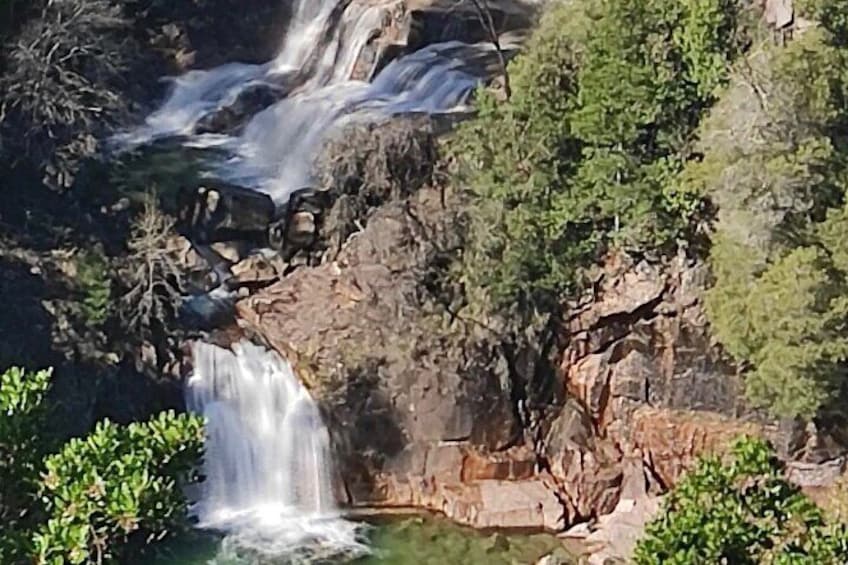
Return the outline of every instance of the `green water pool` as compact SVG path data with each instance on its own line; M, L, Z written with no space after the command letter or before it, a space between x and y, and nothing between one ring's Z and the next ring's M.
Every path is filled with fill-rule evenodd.
M513 565L535 564L541 557L554 553L562 563L575 563L560 539L548 534L531 534L500 532L482 532L458 526L443 518L428 516L401 517L372 519L364 534L373 554L352 560L346 559L311 560L310 564L371 565ZM258 559L234 555L222 548L221 540L207 535L195 534L172 543L161 549L158 556L145 558L144 563L152 565L285 565L299 563L290 559Z

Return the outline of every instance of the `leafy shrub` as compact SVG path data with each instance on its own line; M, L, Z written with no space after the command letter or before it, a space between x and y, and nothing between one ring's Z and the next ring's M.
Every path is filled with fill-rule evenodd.
M0 536L0 563L12 563L27 541L22 526L28 518L29 511L37 504L36 495L42 458L52 447L52 442L43 434L49 415L44 399L50 385L51 371L30 373L18 368L11 368L0 375L0 522L3 526Z
M0 536L0 563L32 562L48 564L116 562L128 552L162 537L186 523L186 501L179 486L196 479L193 469L202 453L202 423L197 417L164 413L147 422L121 426L107 421L99 423L89 436L70 440L59 452L43 457L54 449L54 441L46 430L51 408L45 398L50 386L50 370L29 374L13 368L0 375L0 518L4 524Z
M785 563L819 565L844 563L848 557L848 533L844 524L829 524L819 508L784 478L781 466L770 447L764 441L745 438L735 444L730 462L724 463L717 457L708 457L702 460L670 494L659 517L648 526L645 537L637 544L634 561L641 565L711 563L755 564L760 563Z
M459 179L472 193L472 228L464 268L471 287L486 287L497 305L550 303L580 285L580 273L611 246L641 252L674 244L679 236L688 234L702 207L701 196L674 181L688 155L688 142L704 110L712 103L716 89L725 82L728 65L744 45L737 20L741 9L728 0L657 0L649 3L634 0L588 0L553 6L525 51L510 66L513 97L499 105L490 94L481 93L478 118L461 129L451 151L459 163Z
M34 551L38 563L46 564L118 562L133 547L164 536L184 521L187 512L186 501L180 489L181 484L194 480L193 469L200 456L202 441L202 425L196 417L166 412L145 423L120 426L107 421L102 422L85 438L72 440L58 453L46 459L41 491L48 518L33 537Z
M101 326L109 317L112 300L111 292L112 288L112 282L108 271L109 265L102 255L94 253L83 253L77 261L78 271L78 281L82 291L81 312L86 322L95 327Z

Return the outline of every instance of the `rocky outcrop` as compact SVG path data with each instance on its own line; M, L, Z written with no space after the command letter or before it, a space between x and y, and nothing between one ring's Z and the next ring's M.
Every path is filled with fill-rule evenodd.
M708 412L664 410L646 407L638 410L634 415L630 435L631 445L641 453L646 465L663 491L677 483L685 471L693 467L700 455L726 453L733 441L741 435L762 436L766 435L762 424L727 418Z
M643 405L684 410L711 411L731 416L738 416L745 409L740 403L740 388L735 369L711 342L701 302L702 291L706 287L708 272L706 266L680 256L665 267L644 262L633 265L618 259L611 260L595 285L594 292L580 303L572 305L566 327L568 344L565 350L561 370L567 391L588 409L597 433L602 436L622 436L630 426L634 412Z
M337 449L345 495L351 505L412 506L436 510L471 526L563 529L568 516L554 475L540 465L539 454L527 441L510 393L510 369L493 331L467 321L453 320L427 287L428 266L456 244L451 196L426 187L407 199L390 202L371 215L364 230L353 235L334 260L315 267L303 267L237 305L241 324L296 360L306 381L324 404ZM621 478L597 472L598 464L585 460L587 483L584 487L576 476L574 499L582 514L588 513L591 499Z
M387 9L382 29L363 47L351 78L362 80L370 79L390 62L396 58L435 43L453 41L472 43L492 41L492 32L501 39L504 48L509 55L515 51L515 44L532 26L537 15L539 2L532 0L497 0L484 3L491 18L491 26L487 15L478 12L474 2L467 0L401 0L395 2Z

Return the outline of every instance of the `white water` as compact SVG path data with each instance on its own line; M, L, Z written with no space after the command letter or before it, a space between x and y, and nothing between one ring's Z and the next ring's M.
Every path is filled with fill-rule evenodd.
M164 138L181 136L188 147L220 147L231 155L230 159L217 161L207 173L225 180L253 187L267 193L280 205L286 203L292 191L311 185L311 165L327 137L351 120L377 120L387 116L410 112L443 113L461 109L476 86L483 80L485 73L475 61L492 48L488 45L469 45L456 42L431 45L390 63L370 82L349 80L363 48L382 27L393 2L354 1L347 3L340 17L338 6L346 0L296 0L293 18L278 56L265 65L233 63L205 71L192 71L173 80L171 92L161 107L147 118L144 125L114 139L120 147L131 148ZM289 92L288 96L256 115L235 135L211 134L195 135L195 127L204 116L230 105L247 89L258 84L269 85Z
M231 350L204 343L196 343L193 352L194 372L188 382L186 395L189 409L207 418L207 439L199 497L193 508L201 528L227 532L229 545L296 562L308 562L331 556L354 556L366 551L358 539L357 525L340 518L333 496L328 434L316 405L287 362L275 353L248 342L240 342Z
M277 58L263 65L232 63L204 71L193 71L172 80L171 91L164 103L139 127L113 139L120 148L128 149L166 138L180 138L188 147L219 147L229 156L213 162L206 173L267 192L279 204L284 204L294 190L310 185L312 163L328 137L350 122L376 120L402 113L442 113L461 109L472 91L487 75L479 60L491 55L491 47L454 42L432 45L390 63L370 82L350 80L364 46L382 26L394 0L294 0L292 20ZM194 371L187 388L188 406L208 419L204 469L206 477L193 510L201 527L225 532L225 546L243 548L290 562L303 563L361 554L367 549L358 541L358 526L339 517L332 492L328 435L315 404L285 361L275 354L245 342L230 351L199 342L194 349ZM271 86L286 97L252 117L239 131L226 134L196 134L201 119L234 103L247 89L259 85Z

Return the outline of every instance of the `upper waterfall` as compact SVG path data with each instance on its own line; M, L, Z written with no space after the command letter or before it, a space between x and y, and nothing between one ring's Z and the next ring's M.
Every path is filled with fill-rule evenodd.
M492 45L454 42L432 44L391 62L369 82L350 79L364 47L382 28L394 2L353 2L342 0L296 0L293 17L277 58L263 65L232 63L204 71L193 71L174 79L170 93L161 106L139 128L116 137L118 146L133 147L166 137L183 137L186 145L194 147L217 147L230 156L211 163L207 174L266 192L279 205L285 204L293 191L312 185L311 166L326 137L353 120L372 120L403 113L421 112L432 114L452 111L462 106L476 86L486 78L487 70L481 59L493 55ZM265 87L278 93L279 101L257 114L237 131L221 134L197 133L201 119L231 106L252 87Z

